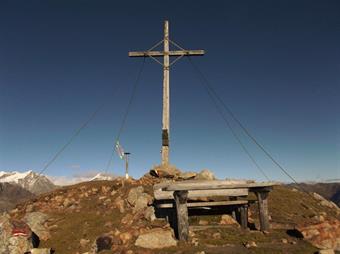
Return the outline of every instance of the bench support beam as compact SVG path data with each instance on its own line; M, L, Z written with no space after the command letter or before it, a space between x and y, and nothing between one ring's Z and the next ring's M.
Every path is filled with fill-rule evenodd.
M178 236L179 240L187 241L188 240L189 232L188 211L187 204L188 191L174 191L174 197L176 206L177 218L177 222Z
M241 226L243 229L247 229L248 227L248 207L247 205L243 205L239 207L240 211L240 222Z
M269 224L268 204L268 196L269 192L267 191L257 191L256 193L255 191L258 201L258 205L260 224L260 230L263 231L268 231L270 227Z

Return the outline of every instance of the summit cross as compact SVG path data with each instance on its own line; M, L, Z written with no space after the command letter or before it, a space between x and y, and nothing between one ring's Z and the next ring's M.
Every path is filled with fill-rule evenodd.
M169 39L169 22L165 20L164 25L164 39L159 42L147 51L139 51L129 52L129 57L150 57L158 63L163 66L163 103L162 126L162 137L161 164L165 166L169 164L169 151L170 137L169 133L170 127L170 94L169 77L170 67L181 58L184 56L200 56L204 55L204 50L186 50L181 47L177 44ZM157 47L163 43L164 45L164 51L152 51ZM170 44L174 45L178 50L170 50ZM163 57L163 63L156 58L158 57ZM171 63L170 61L170 57L176 57Z

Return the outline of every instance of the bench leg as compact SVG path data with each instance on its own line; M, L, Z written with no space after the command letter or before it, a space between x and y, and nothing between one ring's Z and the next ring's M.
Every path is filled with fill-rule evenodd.
M265 191L267 192L256 192L257 197L258 201L259 216L260 222L260 230L263 231L268 231L270 227L269 224L268 205L268 196L269 192Z
M179 240L182 240L187 241L188 239L189 231L188 212L187 205L187 201L188 191L175 191L174 193L174 197L176 206L177 218L177 222L178 234Z
M243 229L247 229L248 227L248 206L246 205L244 205L239 208L240 210L240 221L241 226Z
M232 214L231 214L233 219L236 221L238 221L238 217L237 212L238 208L232 210ZM229 200L233 201L237 200L237 197L229 197Z

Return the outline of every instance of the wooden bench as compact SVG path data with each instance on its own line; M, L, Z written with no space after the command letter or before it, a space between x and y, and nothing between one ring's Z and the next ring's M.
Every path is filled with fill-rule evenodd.
M189 227L188 220L188 208L193 207L231 206L230 205L236 206L239 213L240 223L243 228L247 227L248 219L248 200L237 200L238 197L247 197L250 192L254 192L256 195L258 203L260 224L260 230L265 231L269 230L268 201L267 202L268 195L274 184L269 182L265 183L250 183L232 184L228 181L219 180L207 181L200 181L188 180L190 181L172 182L167 182L154 185L154 195L156 200L161 201L169 201L157 204L157 208L176 208L177 220L177 229L179 240L187 240L188 238ZM222 197L227 198L230 200L216 201L194 201L198 198L212 198L214 197Z

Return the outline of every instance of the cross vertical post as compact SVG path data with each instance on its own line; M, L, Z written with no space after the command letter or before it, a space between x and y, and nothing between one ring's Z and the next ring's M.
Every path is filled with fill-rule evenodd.
M164 26L164 41L163 74L163 105L162 128L162 149L161 151L162 165L168 165L169 163L169 129L170 121L169 123L170 113L170 107L169 74L169 67L170 69L169 62L169 25L168 21L165 21Z
M161 165L165 166L169 165L169 150L170 138L169 140L170 132L170 90L169 77L170 67L177 61L184 56L200 56L204 55L204 50L186 50L181 47L169 39L169 22L165 20L164 25L164 38L154 46L147 51L135 51L129 52L129 57L150 57L163 67L163 98L162 133ZM162 44L163 42L163 51L157 51L153 49ZM170 50L170 44L174 45L178 50ZM158 57L163 57L163 63L156 58ZM175 57L177 58L170 63L170 57Z

